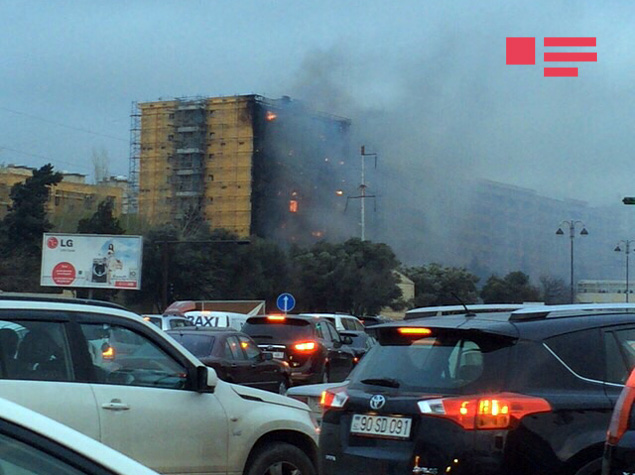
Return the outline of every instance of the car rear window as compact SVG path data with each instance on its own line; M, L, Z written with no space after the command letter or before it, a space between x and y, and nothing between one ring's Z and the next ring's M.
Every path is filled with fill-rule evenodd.
M313 335L312 327L308 321L299 319L288 318L283 321L272 321L265 318L257 318L255 319L249 319L242 329L243 332L248 334L257 341L266 340L277 341L282 340L304 338L311 338Z
M215 339L215 337L211 335L193 334L177 334L171 333L172 337L181 344L189 351L197 357L206 357L210 355L212 350Z
M404 391L438 392L444 394L461 394L486 391L498 391L503 387L510 347L514 344L514 339L493 335L481 334L477 335L464 332L444 332L421 337L397 337L383 340L373 347L350 376L352 386L376 385L397 388Z

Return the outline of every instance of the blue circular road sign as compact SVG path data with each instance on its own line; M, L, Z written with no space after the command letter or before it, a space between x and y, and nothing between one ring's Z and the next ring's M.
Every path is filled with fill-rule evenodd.
M288 293L282 293L277 297L276 304L278 308L285 313L290 311L294 308L296 303L294 298L292 294Z

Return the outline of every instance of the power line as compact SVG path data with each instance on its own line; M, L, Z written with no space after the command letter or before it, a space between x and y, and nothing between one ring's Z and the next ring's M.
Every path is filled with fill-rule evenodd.
M123 139L123 138L97 132L91 130L73 126L54 121L30 114L14 110L4 107L0 106L0 110L27 117L47 123L55 125L61 127L90 134L124 142L128 143L128 139Z
M60 163L74 167L79 167L76 163L69 162L61 160L55 159L41 155L30 153L4 146L0 145L0 152L7 150L16 153L36 158L43 159L51 163ZM79 166L80 169L86 170L89 168Z

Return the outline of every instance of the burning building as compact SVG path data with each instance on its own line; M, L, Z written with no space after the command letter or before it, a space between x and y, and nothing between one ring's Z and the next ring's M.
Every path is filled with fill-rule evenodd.
M305 244L322 239L342 239L354 234L353 216L344 214L343 198L338 190L355 187L355 172L348 148L350 120L310 110L302 104L287 97L274 100L255 95L179 99L135 104L133 116L130 174L132 182L132 208L152 224L183 223L194 213L199 215L214 229L227 229L242 237L256 235L281 242Z

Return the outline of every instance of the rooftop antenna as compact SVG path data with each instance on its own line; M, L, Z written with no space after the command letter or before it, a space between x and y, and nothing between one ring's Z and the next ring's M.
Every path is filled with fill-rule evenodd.
M372 198L376 207L375 195L370 195L366 194L367 186L365 182L365 159L368 157L374 157L375 168L377 168L377 153L366 153L364 144L363 146L362 144L360 153L361 157L361 183L359 187L361 193L357 196L353 196L347 197L347 205L349 199L361 199L361 240L365 242L365 200L368 198Z

